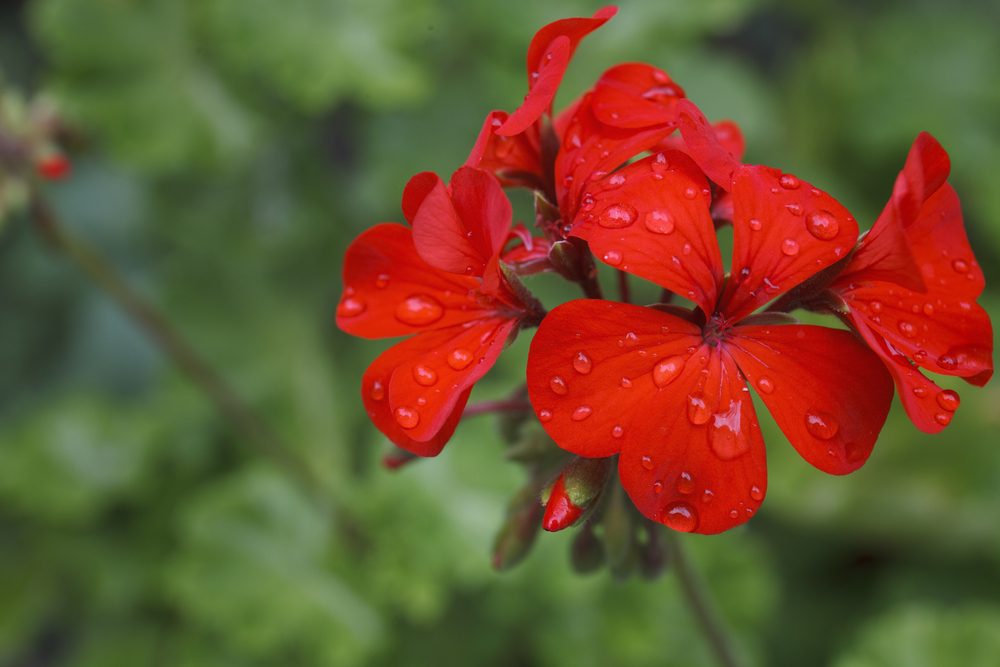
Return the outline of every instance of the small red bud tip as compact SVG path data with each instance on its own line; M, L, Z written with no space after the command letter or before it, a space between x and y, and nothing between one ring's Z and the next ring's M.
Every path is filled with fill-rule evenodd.
M398 449L384 455L381 462L384 468L391 470L396 470L420 457L418 457L404 450Z
M47 180L60 180L65 178L71 173L71 164L67 158L61 155L53 155L40 159L37 164L37 170L40 176Z
M583 508L572 503L565 489L563 476L560 476L553 487L545 511L542 522L542 526L546 531L553 532L559 531L573 525L583 512Z

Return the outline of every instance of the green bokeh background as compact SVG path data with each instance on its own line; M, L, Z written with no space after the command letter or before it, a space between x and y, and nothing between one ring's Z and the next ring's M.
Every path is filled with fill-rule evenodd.
M33 0L0 4L0 69L7 84L52 94L82 136L71 180L45 188L68 229L97 246L183 332L315 472L331 500L324 504L232 427L107 297L43 242L23 215L9 218L0 235L0 666L262 665L621 666L712 664L669 574L654 582L573 575L567 563L568 534L543 535L529 559L509 574L490 570L490 546L508 499L524 481L488 418L465 423L441 457L390 473L378 465L387 444L363 416L357 387L362 370L384 345L348 338L332 326L343 249L358 232L379 221L398 219L401 187L418 170L448 174L462 162L487 111L514 108L524 92L523 54L534 30L552 19L592 13L594 2L415 0ZM793 171L838 197L866 226L879 213L915 134L927 129L949 150L970 236L988 280L983 305L1000 315L1000 39L1000 6L992 0L780 3L766 0L622 1L620 14L579 49L563 87L575 95L613 63L639 59L667 69L710 117L737 119L748 137L747 159ZM955 422L939 436L923 436L895 405L869 464L848 478L827 477L804 464L763 414L769 451L769 498L753 522L721 536L684 538L750 664L772 666L997 665L1000 649L1000 390L965 388ZM523 336L473 396L503 396L522 378L527 338Z

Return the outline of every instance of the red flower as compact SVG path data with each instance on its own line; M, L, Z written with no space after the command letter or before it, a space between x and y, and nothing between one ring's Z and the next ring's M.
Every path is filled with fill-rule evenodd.
M826 298L881 358L892 375L905 409L916 426L926 432L938 432L948 424L959 405L958 393L942 389L923 375L920 369L962 377L973 385L984 386L992 375L992 329L988 314L975 302L986 283L966 237L958 197L946 180L951 169L948 155L933 137L923 132L915 141L886 208L829 288L832 299Z
M37 171L40 176L47 180L61 180L68 177L72 169L71 163L65 156L55 153L38 159L36 166Z
M343 271L345 289L337 311L337 325L347 333L366 338L412 336L378 356L362 377L362 396L366 410L377 427L398 446L419 456L437 455L456 428L472 387L493 365L505 345L530 316L537 318L537 308L502 268L499 259L511 227L511 206L495 179L483 171L463 167L454 174L449 188L431 173L419 174L410 180L403 197L404 214L414 227L385 223L363 232L348 248Z
M747 385L753 386L790 442L809 463L831 474L851 473L867 460L892 400L892 383L872 352L847 331L787 323L787 316L750 314L845 257L857 238L857 223L835 199L795 177L767 167L742 165L723 147L696 107L681 99L678 118L687 146L714 180L732 193L734 248L730 279L726 280L710 211L710 189L699 167L685 153L670 151L645 158L588 187L571 233L588 241L593 252L607 264L647 279L692 300L699 307L690 318L655 308L592 300L573 301L556 308L543 321L531 347L527 382L532 403L547 432L563 448L584 457L619 456L619 474L624 488L643 515L679 530L715 534L747 520L757 510L767 490L764 445Z

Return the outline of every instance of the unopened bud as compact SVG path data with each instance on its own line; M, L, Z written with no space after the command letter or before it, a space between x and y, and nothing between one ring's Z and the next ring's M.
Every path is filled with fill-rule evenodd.
M604 546L589 524L585 524L577 533L571 545L570 556L572 567L577 572L583 574L597 570L605 562L605 551Z
M60 180L65 178L71 173L71 163L65 156L58 154L51 154L39 159L36 163L36 168L39 175L48 180Z
M537 503L538 485L533 480L513 498L508 506L506 519L495 539L493 548L492 565L498 571L505 571L520 562L529 552L537 536L543 508Z
M653 579L659 576L668 563L668 555L662 534L663 528L658 524L651 522L645 522L642 536L646 539L639 543L638 550L639 570L644 578Z
M543 520L543 529L553 532L564 529L577 521L587 508L592 506L603 490L609 477L613 461L611 458L592 459L577 457L563 469L556 481L548 492L542 496L546 508Z
M633 536L634 528L634 517L623 490L620 486L616 485L614 492L609 500L602 519L609 570L617 579L625 579L630 575L636 563L636 556L635 541Z
M390 470L396 470L420 457L400 448L396 448L384 455L381 462L384 467Z

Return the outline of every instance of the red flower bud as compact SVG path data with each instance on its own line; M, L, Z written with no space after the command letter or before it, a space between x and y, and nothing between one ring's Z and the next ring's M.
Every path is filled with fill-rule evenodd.
M604 489L611 467L611 458L597 459L577 458L565 467L543 500L546 508L542 523L544 529L551 532L559 531L575 523L585 510L589 508Z
M47 180L60 180L65 178L71 173L71 163L66 157L58 154L53 154L40 159L36 165L38 173L41 177Z

